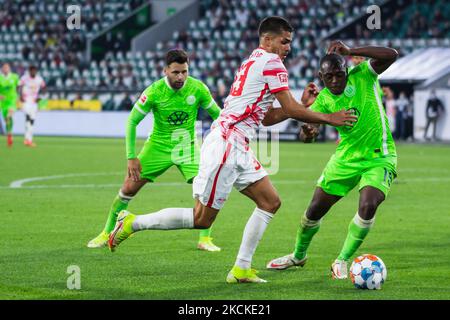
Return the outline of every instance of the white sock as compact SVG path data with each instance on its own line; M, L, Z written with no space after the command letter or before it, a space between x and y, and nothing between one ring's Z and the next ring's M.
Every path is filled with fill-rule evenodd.
M32 126L30 122L28 121L26 121L25 128L25 140L30 140L31 142L32 136Z
M137 231L151 229L163 230L186 229L194 229L194 217L193 208L167 208L154 213L143 215L138 215L133 223L132 227L134 231Z
M269 222L270 222L274 215L271 213L258 208L255 208L254 212L249 219L244 230L243 237L235 265L243 269L249 269L251 266L252 257L255 252L259 242L262 237Z

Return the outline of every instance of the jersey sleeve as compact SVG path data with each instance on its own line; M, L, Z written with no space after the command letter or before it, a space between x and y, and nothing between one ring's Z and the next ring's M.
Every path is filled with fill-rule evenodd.
M146 115L150 112L153 106L152 86L150 86L143 92L135 103L133 107L133 109L135 109L139 112L145 116Z
M330 113L325 102L324 96L322 92L320 92L315 101L310 107L311 110L315 112L328 113Z
M126 129L126 151L127 159L132 159L136 158L136 149L135 145L136 141L136 129L138 125L145 117L151 110L152 106L151 86L143 92L135 103L132 109L128 118Z
M285 67L280 58L274 58L276 59L269 60L266 64L263 69L263 73L264 81L268 84L270 92L273 94L285 90L289 90L288 79L288 73Z
M378 75L375 71L371 65L371 60L369 60L361 63L356 67L353 69L351 69L357 71L355 70L359 69L359 72L367 78L373 81L377 81L378 79Z
M211 94L209 89L204 83L200 82L199 99L199 105L202 109L206 110L213 120L217 119L219 115L221 110L218 106Z

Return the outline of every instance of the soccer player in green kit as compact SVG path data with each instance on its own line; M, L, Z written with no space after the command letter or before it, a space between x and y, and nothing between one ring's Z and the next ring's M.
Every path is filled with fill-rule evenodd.
M312 111L328 113L345 108L353 111L359 118L353 127L337 127L341 137L341 141L335 153L330 159L318 181L311 203L303 216L298 231L294 253L273 260L268 263L267 269L282 270L294 266L303 266L307 259L306 251L313 237L319 229L322 218L336 202L346 195L358 184L360 196L358 211L349 225L347 236L340 253L331 266L332 277L336 279L346 279L348 274L348 261L360 246L374 223L374 219L377 208L386 199L392 182L396 175L397 158L395 144L388 126L388 120L380 98L378 86L378 75L385 71L396 59L398 55L396 50L385 47L372 47L350 48L340 41L330 43L327 55L321 59L319 75L325 86L311 106ZM347 69L344 57L349 55L364 56L370 58L350 70ZM318 129L309 125L304 128L305 138L317 135Z
M13 114L16 109L17 98L18 96L17 92L17 88L19 83L19 76L11 71L10 65L8 63L4 63L1 70L0 77L0 103L2 111L2 115L6 125L7 143L8 146L11 147L13 143L12 133L13 123Z
M177 166L187 183L191 184L198 172L199 164L199 151L195 135L195 124L199 107L205 109L212 118L216 119L220 113L220 109L211 95L207 86L199 80L188 76L188 55L182 50L170 50L166 55L165 77L155 82L144 91L134 106L128 119L126 134L126 139L128 166L128 173L122 186L111 207L104 230L87 244L89 248L97 248L106 246L109 234L114 228L118 213L128 207L128 203L147 182L152 182L173 165ZM138 155L135 150L136 128L149 112L153 112L154 118L154 125L153 132ZM212 242L210 229L201 230L197 247L202 250L211 251L221 251Z

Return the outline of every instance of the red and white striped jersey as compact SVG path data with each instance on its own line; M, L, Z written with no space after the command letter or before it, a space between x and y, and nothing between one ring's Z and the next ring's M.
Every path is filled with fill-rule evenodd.
M225 101L223 109L219 117L214 124L213 128L220 126L224 137L228 138L233 135L240 140L251 140L269 108L275 99L274 93L289 89L288 82L288 73L278 54L270 53L261 48L254 50L247 60L244 61L236 74L234 81L229 94Z
M22 95L25 102L29 102L36 103L39 93L39 91L45 87L45 82L41 76L36 74L34 78L33 78L28 74L26 74L21 77L19 84L19 86L22 86Z

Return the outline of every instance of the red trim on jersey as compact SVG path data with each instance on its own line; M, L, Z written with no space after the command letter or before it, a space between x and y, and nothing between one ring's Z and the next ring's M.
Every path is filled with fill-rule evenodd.
M287 70L283 69L274 69L272 70L267 70L263 71L263 76L276 76L281 73L287 73Z
M282 91L287 90L289 90L289 87L282 87L272 90L271 91L272 94Z
M227 145L226 150L223 157L222 162L220 165L215 177L214 180L210 196L206 206L211 208L213 204L215 196L216 188L217 183L219 175L223 166L226 162L226 160L230 152L231 148L231 143L227 142Z

